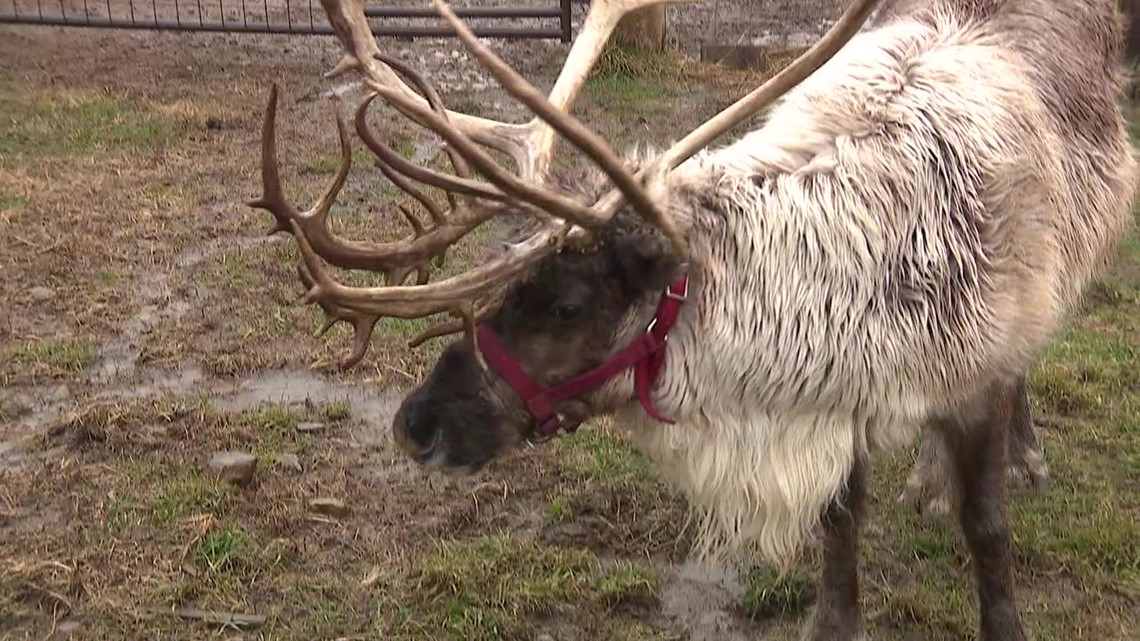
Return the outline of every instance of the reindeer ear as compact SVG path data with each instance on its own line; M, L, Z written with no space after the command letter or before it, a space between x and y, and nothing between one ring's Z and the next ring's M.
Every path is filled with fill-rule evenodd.
M667 240L657 230L633 229L616 234L611 245L612 260L627 296L636 297L650 291L662 290L680 275L679 262Z

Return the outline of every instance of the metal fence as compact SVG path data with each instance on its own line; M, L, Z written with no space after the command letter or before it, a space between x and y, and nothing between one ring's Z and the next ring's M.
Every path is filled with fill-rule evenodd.
M16 24L161 30L326 35L333 33L317 0L0 0L0 23ZM551 6L513 7L453 7L460 17L479 20L471 29L480 37L519 39L526 38L571 40L572 5L590 0L549 0ZM391 6L372 6L365 9L375 35L411 37L452 37L455 32L441 22L433 9ZM548 26L522 26L509 24L523 19L538 19L552 24ZM398 24L397 20L423 21L435 19L438 24Z

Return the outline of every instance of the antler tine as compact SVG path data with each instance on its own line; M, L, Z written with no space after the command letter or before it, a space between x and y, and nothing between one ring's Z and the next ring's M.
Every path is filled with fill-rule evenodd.
M566 58L562 69L549 94L549 102L559 111L568 113L620 20L626 14L637 9L659 4L681 4L700 0L591 0L587 14ZM532 126L530 140L533 145L533 163L535 175L542 176L549 164L552 155L555 130L548 124L538 122L538 116L528 124Z
M351 352L340 360L338 364L341 369L347 369L357 364L367 352L375 325L380 317L375 314L369 314L342 307L324 300L320 300L316 303L321 307L325 315L325 320L315 333L317 337L324 335L338 322L344 321L353 327L353 347ZM298 266L298 276L307 289L311 289L315 283L303 264Z
M357 134L378 160L392 169L416 181L442 189L449 192L478 197L494 201L505 202L509 200L507 196L493 186L467 178L448 175L429 168L418 165L407 160L390 147L382 143L365 121L364 115L377 94L372 94L364 99L358 107L354 121Z
M442 0L434 0L438 12L455 30L468 49L496 78L507 91L519 99L539 117L578 148L584 152L607 173L621 192L635 209L649 222L662 230L670 240L679 256L686 253L685 242L673 223L650 198L604 140L584 126L567 112L561 110L542 95L535 87L519 75L489 49L478 41L470 30Z
M518 178L500 166L467 136L438 114L403 96L399 91L385 87L376 91L403 113L431 129L453 145L458 152L497 187L511 197L587 228L596 228L605 224L611 216L604 215L570 198Z
M819 41L773 77L702 124L676 143L650 165L638 172L637 177L647 184L658 184L663 176L691 157L721 135L774 102L806 79L828 61L857 33L874 9L878 0L854 0L846 11ZM614 188L599 203L599 209L608 212L617 210L621 205L624 194Z
M434 223L438 226L447 223L446 216L436 203L431 200L405 177L394 170L387 164L376 159L375 164L388 179L397 187L410 195L422 205L428 212Z
M421 74L409 66L393 57L379 52L377 57L413 82L423 95L433 110L443 118L448 119L448 112L444 106L441 98L433 85ZM470 169L465 160L450 146L445 144L443 148L449 159L456 175L463 178L471 178Z
M301 216L299 210L286 200L281 185L276 150L276 119L278 88L277 83L272 83L270 91L269 104L263 118L263 131L261 148L262 196L246 202L247 206L267 210L274 216L275 223L269 234L289 230L289 221ZM337 179L342 172L347 175L347 171L343 166L343 154L342 165L338 170ZM334 179L334 185L340 182Z
M374 243L347 240L332 233L327 224L327 216L351 168L352 152L345 123L338 110L336 116L340 146L340 167L316 205L305 213L285 199L280 179L275 141L278 88L272 85L263 124L261 152L263 192L261 197L247 202L248 206L268 210L275 218L274 232L300 230L316 254L337 267L381 272L391 279L407 273L404 268L435 256L479 225L504 211L502 207L460 208L456 213L463 213L448 219L422 234L392 242ZM379 143L363 124L362 110L357 111L357 129L374 152L386 150L391 154L383 158L391 168L398 170L420 168ZM475 195L494 201L515 204L491 186L468 180ZM404 173L418 178L413 169ZM447 183L444 188L457 188L455 184Z
M335 281L321 265L318 257L302 232L298 234L296 222L291 220L303 262L315 281L306 297L307 301L326 300L340 306L359 311L393 317L416 318L453 310L457 302L473 300L504 285L521 268L555 251L554 240L562 229L560 225L550 224L520 243L511 245L496 259L444 280L420 286L350 287ZM582 230L576 229L570 233L581 238Z
M468 326L477 324L488 317L495 308L494 304L490 302L485 302L470 312L470 324L467 318L461 318L435 325L423 331L411 340L408 345L413 348L417 347L429 339L453 334L463 331L468 330Z
M384 87L400 92L405 98L417 103L426 101L401 81L389 67L373 58L380 51L364 13L363 0L321 0L331 27L346 49L346 54L336 66L326 76L333 77L354 69L361 73L365 85L374 90ZM509 154L522 168L530 164L529 142L528 138L533 127L532 123L519 125L448 111L447 116L459 129L476 142Z

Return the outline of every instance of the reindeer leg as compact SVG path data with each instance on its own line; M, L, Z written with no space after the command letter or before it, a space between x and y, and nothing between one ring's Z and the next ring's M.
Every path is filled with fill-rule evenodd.
M924 426L918 459L907 480L906 485L898 500L914 507L927 519L939 518L949 513L952 495L949 481L954 475L948 461L946 447L931 426ZM1021 374L1012 385L1016 395L1012 425L1009 431L1007 481L1012 491L1040 490L1048 486L1049 471L1038 440L1029 402L1026 374Z
M1017 395L1008 446L1009 461L1007 477L1010 489L1016 491L1045 489L1048 485L1050 474L1038 440L1029 402L1026 377L1023 373L1016 381Z
M860 638L862 627L858 579L858 545L859 531L865 512L867 465L862 461L857 461L849 476L846 489L829 507L823 521L824 535L824 562L818 585L818 601L811 621L803 637L804 641L854 641Z
M952 495L950 481L953 477L953 471L949 464L949 455L943 440L930 423L923 427L917 460L898 499L902 503L911 505L927 519L937 519L949 513L952 502Z
M957 419L941 424L942 432L955 471L959 522L971 553L980 610L980 641L1027 641L1015 600L1011 536L1007 502L1008 491L1006 477L1008 437L1017 413L1018 398L1024 389L1023 381L1016 381L999 383L982 396L980 407L966 408Z

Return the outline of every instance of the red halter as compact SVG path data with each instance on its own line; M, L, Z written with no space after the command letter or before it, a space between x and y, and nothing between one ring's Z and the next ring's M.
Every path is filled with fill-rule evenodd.
M672 420L661 415L652 405L649 393L663 366L665 354L664 349L668 336L688 295L688 275L683 275L663 293L654 317L644 334L604 363L595 368L552 387L544 387L532 378L502 344L492 330L486 325L480 325L476 331L478 344L486 360L507 382L524 403L535 422L536 432L543 436L551 436L563 427L563 417L554 410L556 405L599 387L628 368L635 367L635 388L640 402L648 414L658 421L673 424ZM571 432L577 429L575 425L566 429Z

